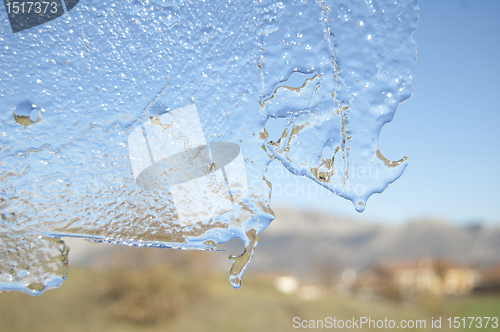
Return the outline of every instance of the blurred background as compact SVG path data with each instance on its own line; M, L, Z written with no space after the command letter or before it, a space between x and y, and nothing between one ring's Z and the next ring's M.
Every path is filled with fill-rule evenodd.
M394 120L385 126L381 133L380 150L388 159L397 160L408 155L409 165L403 175L382 194L372 196L362 214L357 213L351 203L328 192L307 179L293 176L274 160L265 176L273 183L272 205L277 219L260 236L260 243L240 289L234 291L227 279L230 262L226 256L242 253L243 245L237 241L220 246L221 252L184 251L94 244L80 239L65 239L70 249L69 259L71 267L67 279L60 288L48 291L37 297L14 291L0 293L0 331L135 331L286 331L293 330L293 317L315 321L329 316L343 319L366 316L375 319L426 319L430 330L430 317L486 317L500 317L500 216L496 205L499 200L500 126L499 61L500 1L443 1L421 0L418 28L412 35L418 44L418 57L415 69L413 98L399 106ZM480 331L496 330L490 326Z

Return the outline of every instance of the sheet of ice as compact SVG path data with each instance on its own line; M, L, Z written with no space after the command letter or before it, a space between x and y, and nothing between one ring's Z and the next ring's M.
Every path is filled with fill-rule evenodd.
M214 250L218 244L238 237L247 244L242 256L232 256L231 283L237 288L258 242L258 235L274 218L270 205L271 184L264 178L267 165L276 158L293 174L306 176L353 203L358 211L363 211L370 194L381 192L404 172L406 158L394 163L383 158L377 143L381 127L392 119L398 104L411 96L416 45L411 36L419 16L416 1L195 1L128 0L122 1L81 2L70 12L46 24L13 34L6 13L0 10L0 240L2 251L0 262L0 289L22 289L35 295L65 279L68 250L59 237L74 236L100 241L139 246ZM265 130L267 120L281 117L286 125L276 138Z

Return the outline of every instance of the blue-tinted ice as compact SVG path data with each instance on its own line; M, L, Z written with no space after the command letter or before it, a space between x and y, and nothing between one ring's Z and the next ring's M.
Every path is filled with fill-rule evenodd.
M411 36L419 16L416 1L176 1L129 1L80 2L71 12L42 26L12 34L5 11L0 14L0 289L20 289L36 294L65 280L68 250L60 236L76 236L93 240L140 246L214 250L216 245L238 237L246 243L246 251L239 257L232 256L231 283L237 288L258 242L258 235L274 218L270 205L271 184L264 178L267 165L276 158L292 173L307 177L352 202L358 211L364 211L368 196L381 192L403 172L407 160L387 161L378 150L378 136L383 125L392 119L398 104L411 97L416 45ZM282 134L272 138L265 129L268 118L285 118Z

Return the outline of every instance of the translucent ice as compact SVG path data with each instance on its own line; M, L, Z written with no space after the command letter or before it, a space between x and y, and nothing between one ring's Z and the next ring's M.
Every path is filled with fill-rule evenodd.
M244 254L232 258L231 283L237 288L258 242L258 235L274 218L270 205L271 184L264 178L267 165L276 158L293 174L306 176L353 203L362 212L370 194L381 192L405 170L406 159L393 163L382 156L377 143L381 127L392 119L398 104L411 96L416 47L411 35L418 17L416 1L211 1L128 0L117 2L80 3L70 12L46 24L13 34L6 13L0 10L0 237L1 248L0 288L20 289L37 294L65 279L68 251L59 237L76 236L92 240L140 246L214 250L216 245L238 237L247 244ZM270 118L282 118L285 126L276 137L268 133Z

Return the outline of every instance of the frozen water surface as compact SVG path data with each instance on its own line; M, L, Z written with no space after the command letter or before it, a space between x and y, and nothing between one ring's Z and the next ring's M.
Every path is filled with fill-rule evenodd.
M244 254L232 257L231 282L237 288L258 242L258 235L274 218L270 205L271 184L264 178L267 165L276 158L291 172L309 178L342 197L351 200L358 211L363 211L370 195L381 192L403 172L407 160L389 161L381 155L377 142L382 126L392 119L398 105L411 95L416 46L411 36L419 16L416 1L148 1L81 1L71 12L45 24L13 34L6 13L0 10L0 265L0 288L19 289L36 294L65 280L68 249L59 237L72 236L127 245L214 250L216 245L237 237L247 244ZM278 118L281 128L270 130L270 123Z

